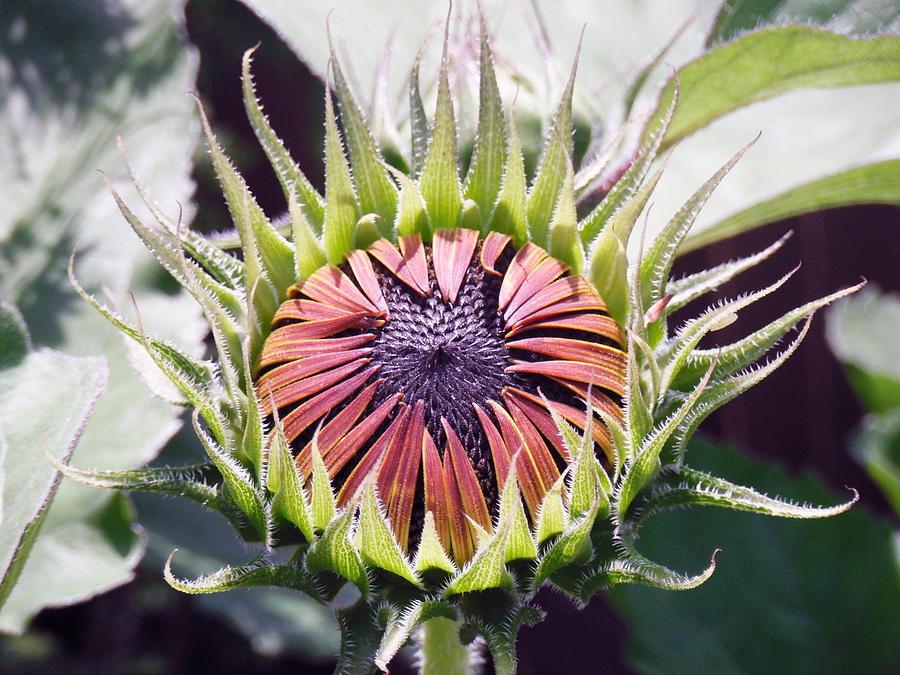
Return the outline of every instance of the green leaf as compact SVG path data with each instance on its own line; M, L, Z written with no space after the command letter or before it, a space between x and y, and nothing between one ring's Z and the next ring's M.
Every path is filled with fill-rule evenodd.
M552 538L564 531L569 518L563 503L562 494L566 474L560 476L544 497L540 505L537 521L535 538L538 545L542 545Z
M900 366L897 359L896 341L900 331L900 295L893 293L882 293L875 289L867 289L855 297L844 300L833 307L827 314L827 337L831 349L842 363L855 392L868 411L875 412L885 412L900 406Z
M447 585L443 592L444 597L497 588L512 588L513 580L506 568L506 547L514 522L514 513L510 512L493 534L481 538L478 549L473 557Z
M4 452L2 489L0 493L0 605L10 602L0 615L0 625L4 630L20 632L32 615L46 603L58 600L48 585L34 586L37 567L26 564L33 549L37 535L46 522L49 506L59 484L59 474L44 456L45 451L63 462L68 461L98 398L104 389L108 372L102 359L69 357L50 351L29 352L17 365L0 370L0 435ZM120 581L130 573L128 563L117 554L103 560L110 553L109 546L95 557L105 568L99 576L117 566L115 577ZM61 586L76 579L77 594L87 595L94 591L91 580L79 580L77 575L67 575ZM94 531L90 535L95 539L101 533ZM82 523L83 529L92 530L90 525ZM24 334L19 330L19 337L24 341Z
M727 0L720 9L707 42L709 46L727 41L746 31L752 30L766 24L806 24L817 25L842 34L889 33L900 21L900 9L894 3L869 0L841 0L834 2L823 3L816 0L785 1L757 0Z
M258 537L268 544L270 536L269 521L270 517L262 496L249 472L231 455L206 434L205 430L199 425L199 413L195 411L193 418L194 429L209 457L224 478L225 498L235 504L247 517L256 530Z
M375 664L382 672L387 672L389 662L399 650L407 641L413 630L426 622L442 618L449 621L442 622L449 628L456 628L457 612L452 606L444 602L432 600L424 601L417 600L389 620L375 659ZM445 659L439 657L447 654L442 654L432 661L433 667L437 666L446 669L450 667ZM428 662L428 647L426 634L423 655L424 660Z
M306 494L299 474L280 424L276 424L270 435L268 454L268 488L275 493L272 503L273 515L283 518L294 524L301 531L308 542L314 541L312 518Z
M765 28L713 49L677 72L681 93L679 104L665 136L663 150L714 120L740 107L799 88L808 87L826 88L892 81L900 78L900 37L850 38L814 28L794 26ZM661 118L665 109L661 104L653 118ZM670 81L666 91L670 93L675 85ZM669 100L665 91L661 100Z
M537 547L535 543L523 508L521 494L518 484L517 475L518 453L513 458L500 498L499 516L498 521L502 524L509 518L511 519L510 530L507 540L505 561L510 562L516 560L533 560L537 555Z
M572 522L541 558L535 574L533 585L535 589L539 588L545 579L550 578L559 569L574 562L587 560L591 553L590 535L596 520L600 501L598 494L589 509Z
M335 516L336 511L334 494L324 462L319 451L315 437L312 449L311 511L312 521L315 530L321 531L325 529Z
M477 633L484 638L490 650L496 675L516 675L516 637L519 630L523 625L530 625L540 622L544 617L544 611L517 596L510 595L493 596L490 608L482 606L480 611L468 620L460 629L461 641L466 642L464 634L472 641Z
M691 393L674 412L655 428L651 434L642 441L636 452L636 457L628 467L619 490L617 504L618 514L621 519L639 492L660 470L660 455L667 442L678 429L682 422L693 409L707 385L712 372L711 368Z
M367 675L375 672L375 659L385 632L379 625L377 609L362 599L350 607L340 609L335 613L340 630L341 640L337 663L334 670L334 675Z
M318 269L327 263L327 258L318 239L315 235L307 219L295 194L291 192L288 196L288 205L293 237L295 268L298 281L305 279Z
M778 251L793 233L790 229L785 235L764 250L750 256L727 262L686 276L682 278L668 281L666 287L667 291L672 293L672 299L666 306L665 311L667 315L685 306L689 303L707 293L713 292L730 280L742 273L754 267Z
M441 544L434 521L433 513L429 510L425 515L422 533L413 563L414 568L417 574L435 570L448 574L456 573L456 567Z
M787 348L762 366L747 369L728 378L709 385L697 399L697 404L679 425L674 437L675 457L680 461L687 443L699 425L709 414L760 382L781 366L794 352L806 336L811 323L811 316L805 323L798 335ZM717 362L713 361L710 365L706 378L716 369Z
M716 365L713 371L713 379L720 379L731 375L756 362L774 346L789 330L806 317L837 300L860 290L864 285L859 284L807 303L790 311L743 339L716 349L695 350L690 353L686 363L672 383L673 388L687 388L693 385L716 360Z
M665 295L666 287L674 260L680 249L685 236L693 224L697 215L718 185L755 141L752 141L734 155L712 176L700 187L669 221L665 228L654 238L641 259L640 280L641 294L644 306L648 307Z
M559 192L558 198L549 227L549 251L552 256L568 264L576 274L580 274L584 266L584 249L577 228L577 220L574 189L574 172L568 156L566 160L565 178Z
M895 619L900 600L894 537L889 524L870 515L865 509L855 508L835 518L798 522L714 509L680 509L655 516L641 529L641 545L646 554L678 569L689 569L702 564L711 548L721 547L716 573L704 585L690 593L665 593L637 587L619 587L611 593L612 600L628 617L632 630L628 651L632 667L645 672L809 672L889 672L896 662L900 628ZM783 495L797 502L830 503L841 501L808 476L786 477L780 470L750 459L728 448L697 442L690 449L693 464L714 475L724 475L733 482L756 486L761 492Z
M652 187L639 200L635 198L659 153L663 139L674 115L679 101L680 91L676 81L674 88L662 94L660 100L661 112L658 118L653 119L645 131L645 140L623 175L615 183L601 201L581 223L583 240L587 243L592 241L591 248L597 248L597 243L604 232L613 233L626 242L636 220L659 179L659 174L654 178ZM609 220L630 201L631 205L617 220L617 228L610 227ZM592 254L592 266L597 258Z
M879 203L896 205L900 203L900 193L897 189L897 182L900 177L900 160L887 160L839 172L786 191L716 222L687 238L678 254L683 254L759 226L809 212L850 205Z
M624 325L631 309L627 279L628 260L626 253L627 242L630 240L635 223L643 211L665 168L665 162L648 181L635 186L634 192L627 197L623 196L623 201L606 221L602 229L591 245L589 277L606 303L610 314L618 323Z
M264 301L257 300L254 305L262 320L268 324L277 308L277 304L287 298L287 289L295 282L293 248L272 225L250 191L244 180L218 144L201 105L200 117L215 169L233 222L241 239L241 247L244 255L245 285L248 290L258 286L266 291Z
M32 347L31 339L23 318L16 307L10 303L0 301L0 372L16 366L26 358Z
M900 515L900 409L894 409L883 413L866 417L852 439L852 446L856 456L882 490L898 515Z
M430 135L429 125L421 96L419 84L419 74L423 52L426 45L424 43L416 55L410 75L408 89L408 95L410 107L410 125L411 145L410 150L411 166L410 176L417 179L420 175L425 163Z
M400 185L399 202L393 229L397 236L405 236L415 234L420 234L426 239L431 236L432 230L424 199L415 182L406 174L390 166L386 165L391 174L395 177Z
M272 654L284 652L302 653L310 660L321 661L332 660L338 648L337 629L332 611L305 594L271 590L266 588L247 588L231 592L194 596L191 601L207 612L216 615L246 636L257 651ZM161 578L166 560L175 548L179 550L173 564L179 576L196 578L260 554L260 548L235 536L234 525L215 513L189 500L169 498L135 491L131 496L139 511L139 521L149 537L149 548L144 565L152 576ZM163 465L183 464L202 456L205 452L191 429L184 429L167 446L157 463ZM279 551L277 560L284 561L284 555ZM244 527L251 527L244 517Z
M94 499L92 505L76 493L91 489L66 482L57 492L51 509L47 513L28 560L15 587L0 611L0 631L20 633L34 614L45 607L84 601L111 588L130 582L134 575L134 569L145 553L146 538L135 526L135 513L127 497L121 494L100 493L105 499Z
M794 503L787 500L769 497L751 488L736 484L716 476L681 465L661 473L653 485L651 494L642 504L642 512L634 520L629 519L635 526L642 520L664 510L687 506L713 506L777 517L804 519L827 518L846 512L859 498L855 491L852 499L836 506L816 506Z
M4 7L1 23L4 36L15 26L19 37L5 42L0 58L0 126L4 138L12 139L15 159L0 165L0 195L7 206L0 215L0 297L18 305L37 344L77 357L104 355L109 370L106 391L85 426L73 461L81 465L114 468L139 466L151 459L178 428L180 410L149 395L134 371L120 333L78 296L65 279L66 262L76 241L81 242L82 285L96 295L104 285L120 306L129 303L127 291L135 292L148 333L182 344L184 352L197 357L208 329L189 294L159 292L159 266L123 221L96 168L103 170L116 184L129 181L116 147L116 136L121 133L132 154L134 169L173 212L183 205L183 222L192 218L190 162L197 135L193 104L182 92L195 88L197 60L179 21L183 4L177 0L150 0L144 3L69 3L46 6L27 3ZM106 513L110 523L122 524L121 496L64 481L51 505L32 559L52 560L82 535L87 556L68 558L73 564L54 572L57 583L49 584L41 574L34 578L26 567L14 593L23 599L21 618L48 604L87 597L128 579L141 551L139 539L106 535L95 523ZM140 205L140 193L125 185L122 199ZM136 213L142 220L154 216L147 208L139 208ZM37 445L41 466L50 467ZM59 537L48 525L59 523Z

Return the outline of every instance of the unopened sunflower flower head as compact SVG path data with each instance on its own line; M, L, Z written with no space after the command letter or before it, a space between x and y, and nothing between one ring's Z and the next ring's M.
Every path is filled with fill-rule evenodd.
M242 248L237 256L167 217L141 190L156 223L144 224L112 191L126 220L164 266L197 300L209 322L215 356L201 361L150 335L80 290L83 296L129 337L139 341L193 409L193 424L207 455L202 467L103 472L63 468L67 475L88 483L128 490L150 490L191 498L225 515L242 538L264 546L258 559L194 580L180 579L167 562L164 577L177 590L205 593L258 585L288 587L328 604L344 586L356 587L359 599L337 611L344 640L338 670L361 672L385 665L420 625L446 622L461 645L484 639L498 672L514 672L516 631L543 616L532 600L541 585L552 584L582 604L614 583L638 583L669 589L695 588L713 574L715 563L692 573L675 572L643 556L636 545L639 527L649 515L683 505L713 505L784 517L811 518L833 515L849 508L798 506L691 468L687 442L704 417L778 369L803 339L814 311L854 288L809 302L736 343L700 349L703 337L732 321L738 311L775 290L787 279L697 313L673 332L666 323L670 315L770 256L781 246L673 281L669 277L679 246L707 198L747 148L740 150L691 197L653 240L628 247L660 174L658 152L678 99L677 85L624 172L589 213L579 220L575 199L586 189L573 167L572 114L575 67L549 126L534 175L527 177L514 117L498 92L489 37L481 27L479 113L471 160L462 172L446 41L430 124L419 91L419 61L410 76L410 154L387 162L336 59L325 101L325 195L309 183L272 129L255 95L249 51L243 61L244 100L251 124L284 190L290 227L272 224L222 149L200 109L207 142ZM797 337L760 366L759 362L789 330L803 324ZM272 562L276 547L291 551Z

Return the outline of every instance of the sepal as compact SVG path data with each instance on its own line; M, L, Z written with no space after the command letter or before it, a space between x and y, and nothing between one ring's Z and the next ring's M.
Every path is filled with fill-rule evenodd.
M433 512L429 511L425 514L422 534L414 557L413 566L417 575L435 572L451 575L457 572L456 567L441 544L435 524Z
M339 576L353 583L365 598L369 590L369 582L365 567L358 552L349 539L355 508L346 508L328 524L323 533L310 548L305 560L306 568L313 574L328 572Z
M383 672L388 673L388 663L408 640L414 630L425 622L439 617L455 621L459 620L456 609L449 604L439 600L416 600L401 611L394 610L387 624L380 644L374 660L377 667Z
M223 493L225 498L233 502L247 517L256 530L257 534L267 546L271 545L270 515L263 499L257 488L255 481L246 469L235 460L229 453L210 438L199 422L199 411L194 411L193 424L195 431L211 460L223 477Z
M407 559L400 547L380 506L376 493L374 475L364 485L359 503L359 517L354 540L354 544L365 563L390 572L416 586L420 586L420 581L413 567Z
M851 488L853 495L847 502L833 506L813 506L770 497L751 488L739 485L713 475L682 465L670 467L660 473L649 490L639 515L640 520L660 511L683 506L715 506L779 517L801 519L826 518L845 512L860 499L858 492Z
M274 430L270 433L268 451L268 470L266 474L268 490L274 494L271 506L273 516L282 518L292 523L301 531L307 542L315 541L312 518L308 501L300 475L291 455L289 447L280 424L276 422Z
M300 591L321 602L322 598L314 579L301 567L294 564L282 565L268 564L262 556L247 564L237 567L226 566L212 574L199 577L193 580L180 579L174 576L171 565L177 549L168 557L164 570L165 581L174 589L188 594L207 594L252 587L282 587Z
M315 233L321 233L324 220L325 202L302 172L270 125L256 96L255 85L251 71L252 56L257 47L245 51L242 60L242 85L244 105L252 128L257 138L276 174L289 204L299 196L298 203L304 216L312 226Z

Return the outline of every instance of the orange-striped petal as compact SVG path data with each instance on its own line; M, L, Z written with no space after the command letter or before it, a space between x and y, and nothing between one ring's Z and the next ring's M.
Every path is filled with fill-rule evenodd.
M270 335L266 342L271 341L277 346L292 342L330 337L345 330L356 329L365 331L383 325L384 321L374 318L370 313L355 313L342 317L290 324L275 329Z
M289 320L296 321L302 321L328 319L343 317L354 313L345 308L310 300L288 299L280 306L276 312L272 322L273 326Z
M381 290L380 283L372 265L369 255L365 251L355 250L347 254L347 261L357 282L365 295L378 310L378 314L388 319L388 306Z
M512 240L512 236L496 232L490 232L483 241L480 256L480 262L483 269L487 272L494 275L500 275L495 268L496 263L505 248Z
M498 298L498 309L503 311L510 300L531 271L544 259L548 256L547 252L535 245L529 242L516 254L504 276Z
M456 229L441 229L434 233L432 254L433 266L437 282L444 300L451 303L455 303L459 290L471 261L480 234L475 230L463 228Z
M545 400L528 392L516 389L512 389L517 396L517 402L528 412L525 400L545 410L550 406L570 423L575 425L583 431L587 426L587 412L564 403L549 399ZM591 426L593 439L607 452L612 448L612 441L609 431L601 421L595 419ZM566 459L571 461L571 457Z
M333 446L323 458L330 477L336 475L357 453L372 436L393 411L402 397L402 393L396 393L381 404L361 421L354 425L352 429L336 443ZM311 452L310 448L304 448L304 453Z
M288 341L266 340L260 360L255 370L257 373L264 368L286 361L291 361L311 356L319 355L357 348L372 341L376 337L372 332L345 337Z
M339 491L336 502L339 507L345 506L357 493L368 477L378 470L385 453L396 438L399 430L406 424L409 408L401 402L401 411L384 432L373 444L353 470Z
M394 442L390 445L380 468L378 482L379 492L387 508L388 516L394 533L404 550L408 549L409 532L422 452L421 453L424 431L424 402L419 400L408 415L406 424L400 428Z
M272 389L272 398L265 396L262 402L262 407L266 415L272 414L271 403L273 398L277 408L280 409L313 395L329 387L336 386L342 386L341 381L367 364L370 359L360 358L345 365L291 382L277 389ZM289 369L296 366L296 363L280 367Z
M395 246L385 239L380 239L372 244L367 251L393 274L415 292L424 297L429 293L429 285L421 285L421 280L417 280L411 271L410 266Z
M447 440L445 448L445 465L449 456L452 463L453 471L462 499L466 515L483 528L489 532L492 530L491 520L480 485L471 463L463 447L456 434L446 419L442 419L442 424Z
M431 511L433 515L438 536L446 551L451 551L452 543L449 514L443 479L443 467L437 448L429 432L425 429L423 434L422 449L423 482L424 492L424 507L426 512Z
M334 265L326 265L315 272L303 282L299 289L302 294L314 300L337 307L344 308L352 312L366 312L377 313L380 309L362 294L349 277Z
M624 395L625 380L624 375L624 365L620 369L619 365L608 367L569 361L549 360L545 361L531 362L512 361L513 365L507 367L506 372L523 372L561 378L605 388L619 395Z
M504 317L510 317L523 305L530 300L539 292L557 279L568 270L568 266L556 259L548 256L539 262L523 281L509 301L504 311Z
M420 234L401 236L399 242L400 250L407 269L419 288L423 289L426 294L430 292L430 283L428 277L427 261L425 254L424 247Z
M494 468L499 491L501 493L509 470L510 460L510 452L506 445L500 432L490 419L486 412L480 408L477 404L472 404L475 410L489 445L492 456L492 461Z
M537 516L539 504L559 476L559 471L545 443L537 429L522 410L509 395L505 394L501 397L524 441L524 451L520 454L520 458L517 468L524 468L523 472L527 478L526 482L533 483L539 495L537 501L533 503L529 502L527 493L523 492L533 517Z
M333 477L329 464L328 457L336 443L353 429L373 397L378 385L383 380L376 380L364 389L318 432L315 440L319 451L329 472L329 476ZM310 441L297 455L295 463L304 478L313 470L311 461L313 441Z
M574 339L557 337L538 337L506 342L506 347L525 350L565 360L582 362L612 368L622 368L624 373L626 355L621 350L597 343Z
M258 379L257 386L258 390L263 397L269 389L274 391L291 383L308 377L314 374L348 363L353 360L367 356L373 350L369 348L362 348L297 360L277 367L267 372Z
M529 397L523 396L524 392L515 388L505 388L504 393L517 404L533 423L543 436L567 462L572 461L567 448L566 448L561 435L551 415L539 398L535 401Z
M555 281L541 288L513 311L508 306L503 315L508 327L513 325L532 315L539 310L554 306L557 303L575 297L588 295L595 306L600 309L605 309L605 305L587 281L581 277L573 277L569 276Z
M606 307L601 298L594 293L584 293L551 304L515 322L507 322L506 329L511 332L523 327L529 326L553 316L570 312L595 311L606 311Z
M585 401L590 394L591 404L594 410L602 410L615 419L622 420L623 416L621 408L595 384L591 385L553 377L551 379L575 392Z
M609 339L621 345L622 341L618 325L610 316L593 313L555 314L543 321L531 321L526 323L518 324L516 328L506 334L507 339L528 330L557 329L568 329L592 333Z
M285 435L289 442L295 439L313 423L327 414L333 408L359 389L367 379L377 372L379 366L373 366L352 377L344 379L347 375L342 375L340 383L329 388L317 395L309 399L289 412L284 418L283 423Z

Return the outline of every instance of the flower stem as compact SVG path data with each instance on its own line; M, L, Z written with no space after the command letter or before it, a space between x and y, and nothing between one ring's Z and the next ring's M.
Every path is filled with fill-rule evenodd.
M421 654L420 671L422 675L470 675L473 671L468 647L459 642L459 622L446 618L438 617L429 620L423 624L421 636Z

